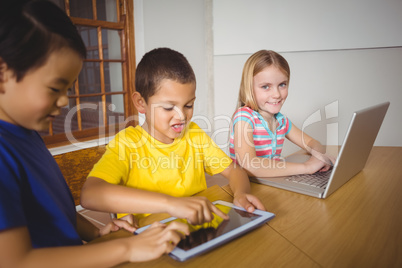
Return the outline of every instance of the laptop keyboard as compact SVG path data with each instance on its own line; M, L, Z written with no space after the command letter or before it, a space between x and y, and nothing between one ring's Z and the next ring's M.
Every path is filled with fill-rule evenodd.
M329 170L324 172L317 172L313 174L304 174L294 175L287 178L285 179L292 182L293 182L311 186L324 189L326 188L328 181L332 171L332 169Z

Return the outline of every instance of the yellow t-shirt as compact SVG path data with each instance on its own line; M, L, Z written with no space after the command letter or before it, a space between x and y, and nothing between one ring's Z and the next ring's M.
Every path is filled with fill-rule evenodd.
M98 177L110 183L166 194L177 197L190 196L195 194L207 188L204 171L211 175L219 173L226 169L232 161L197 124L191 122L182 136L178 138L171 144L165 144L156 140L151 136L140 126L133 127L129 127L119 132L115 137L108 145L105 153L87 177Z

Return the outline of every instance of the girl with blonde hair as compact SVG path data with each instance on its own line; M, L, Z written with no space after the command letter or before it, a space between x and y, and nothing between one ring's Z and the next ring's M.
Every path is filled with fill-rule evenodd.
M288 89L290 77L290 69L287 60L276 52L269 50L260 50L249 57L244 66L240 87L237 107L232 119L230 138L230 157L244 168L250 176L261 177L271 177L301 174L310 174L320 171L325 171L329 169L333 158L325 154L325 148L319 142L300 130L284 115L280 111L288 95ZM307 151L311 155L310 159L303 163L285 163L281 157L282 148L285 138Z

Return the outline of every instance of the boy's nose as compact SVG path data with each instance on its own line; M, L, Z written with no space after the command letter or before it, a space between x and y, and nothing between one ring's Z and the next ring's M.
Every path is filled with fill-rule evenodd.
M175 112L175 117L181 120L182 121L186 119L185 117L185 113L182 111L184 110L182 110L176 106L174 106L174 109L176 113Z
M63 107L67 105L68 105L68 97L67 95L63 95L59 97L56 104L58 108L59 107Z

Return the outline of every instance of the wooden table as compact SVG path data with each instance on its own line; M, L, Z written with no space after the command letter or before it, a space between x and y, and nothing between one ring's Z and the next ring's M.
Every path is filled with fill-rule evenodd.
M307 255L318 264L323 267L402 267L402 147L374 147L371 153L365 168L361 172L326 199L320 199L291 192L264 185L252 183L252 193L260 198L267 210L276 214L275 218L267 224L284 238ZM223 186L224 190L231 194L229 186ZM302 263L296 267L303 267Z
M364 170L326 199L319 199L259 184L251 184L251 192L261 199L268 211L275 213L276 217L265 225L237 239L210 252L182 263L165 256L151 262L132 264L123 264L118 267L283 267L402 267L402 147L374 147ZM199 194L208 197L211 201L218 200L232 201L232 193L229 186L214 186ZM128 232L120 231L97 240L105 240L130 235ZM139 223L144 225L155 220L160 220L169 216L156 214Z
M281 267L285 266L292 267L320 267L314 261L288 241L271 227L265 224L249 233L211 251L207 253L184 262L178 262L166 255L156 260L143 263L125 263L117 267L215 267ZM215 185L202 192L198 195L206 196L210 201L221 200L230 202L233 200L231 196L219 186ZM131 234L122 230L97 239L95 242L103 241L131 235ZM154 214L140 222L140 226L146 225L156 220L160 220L170 216L166 214Z

